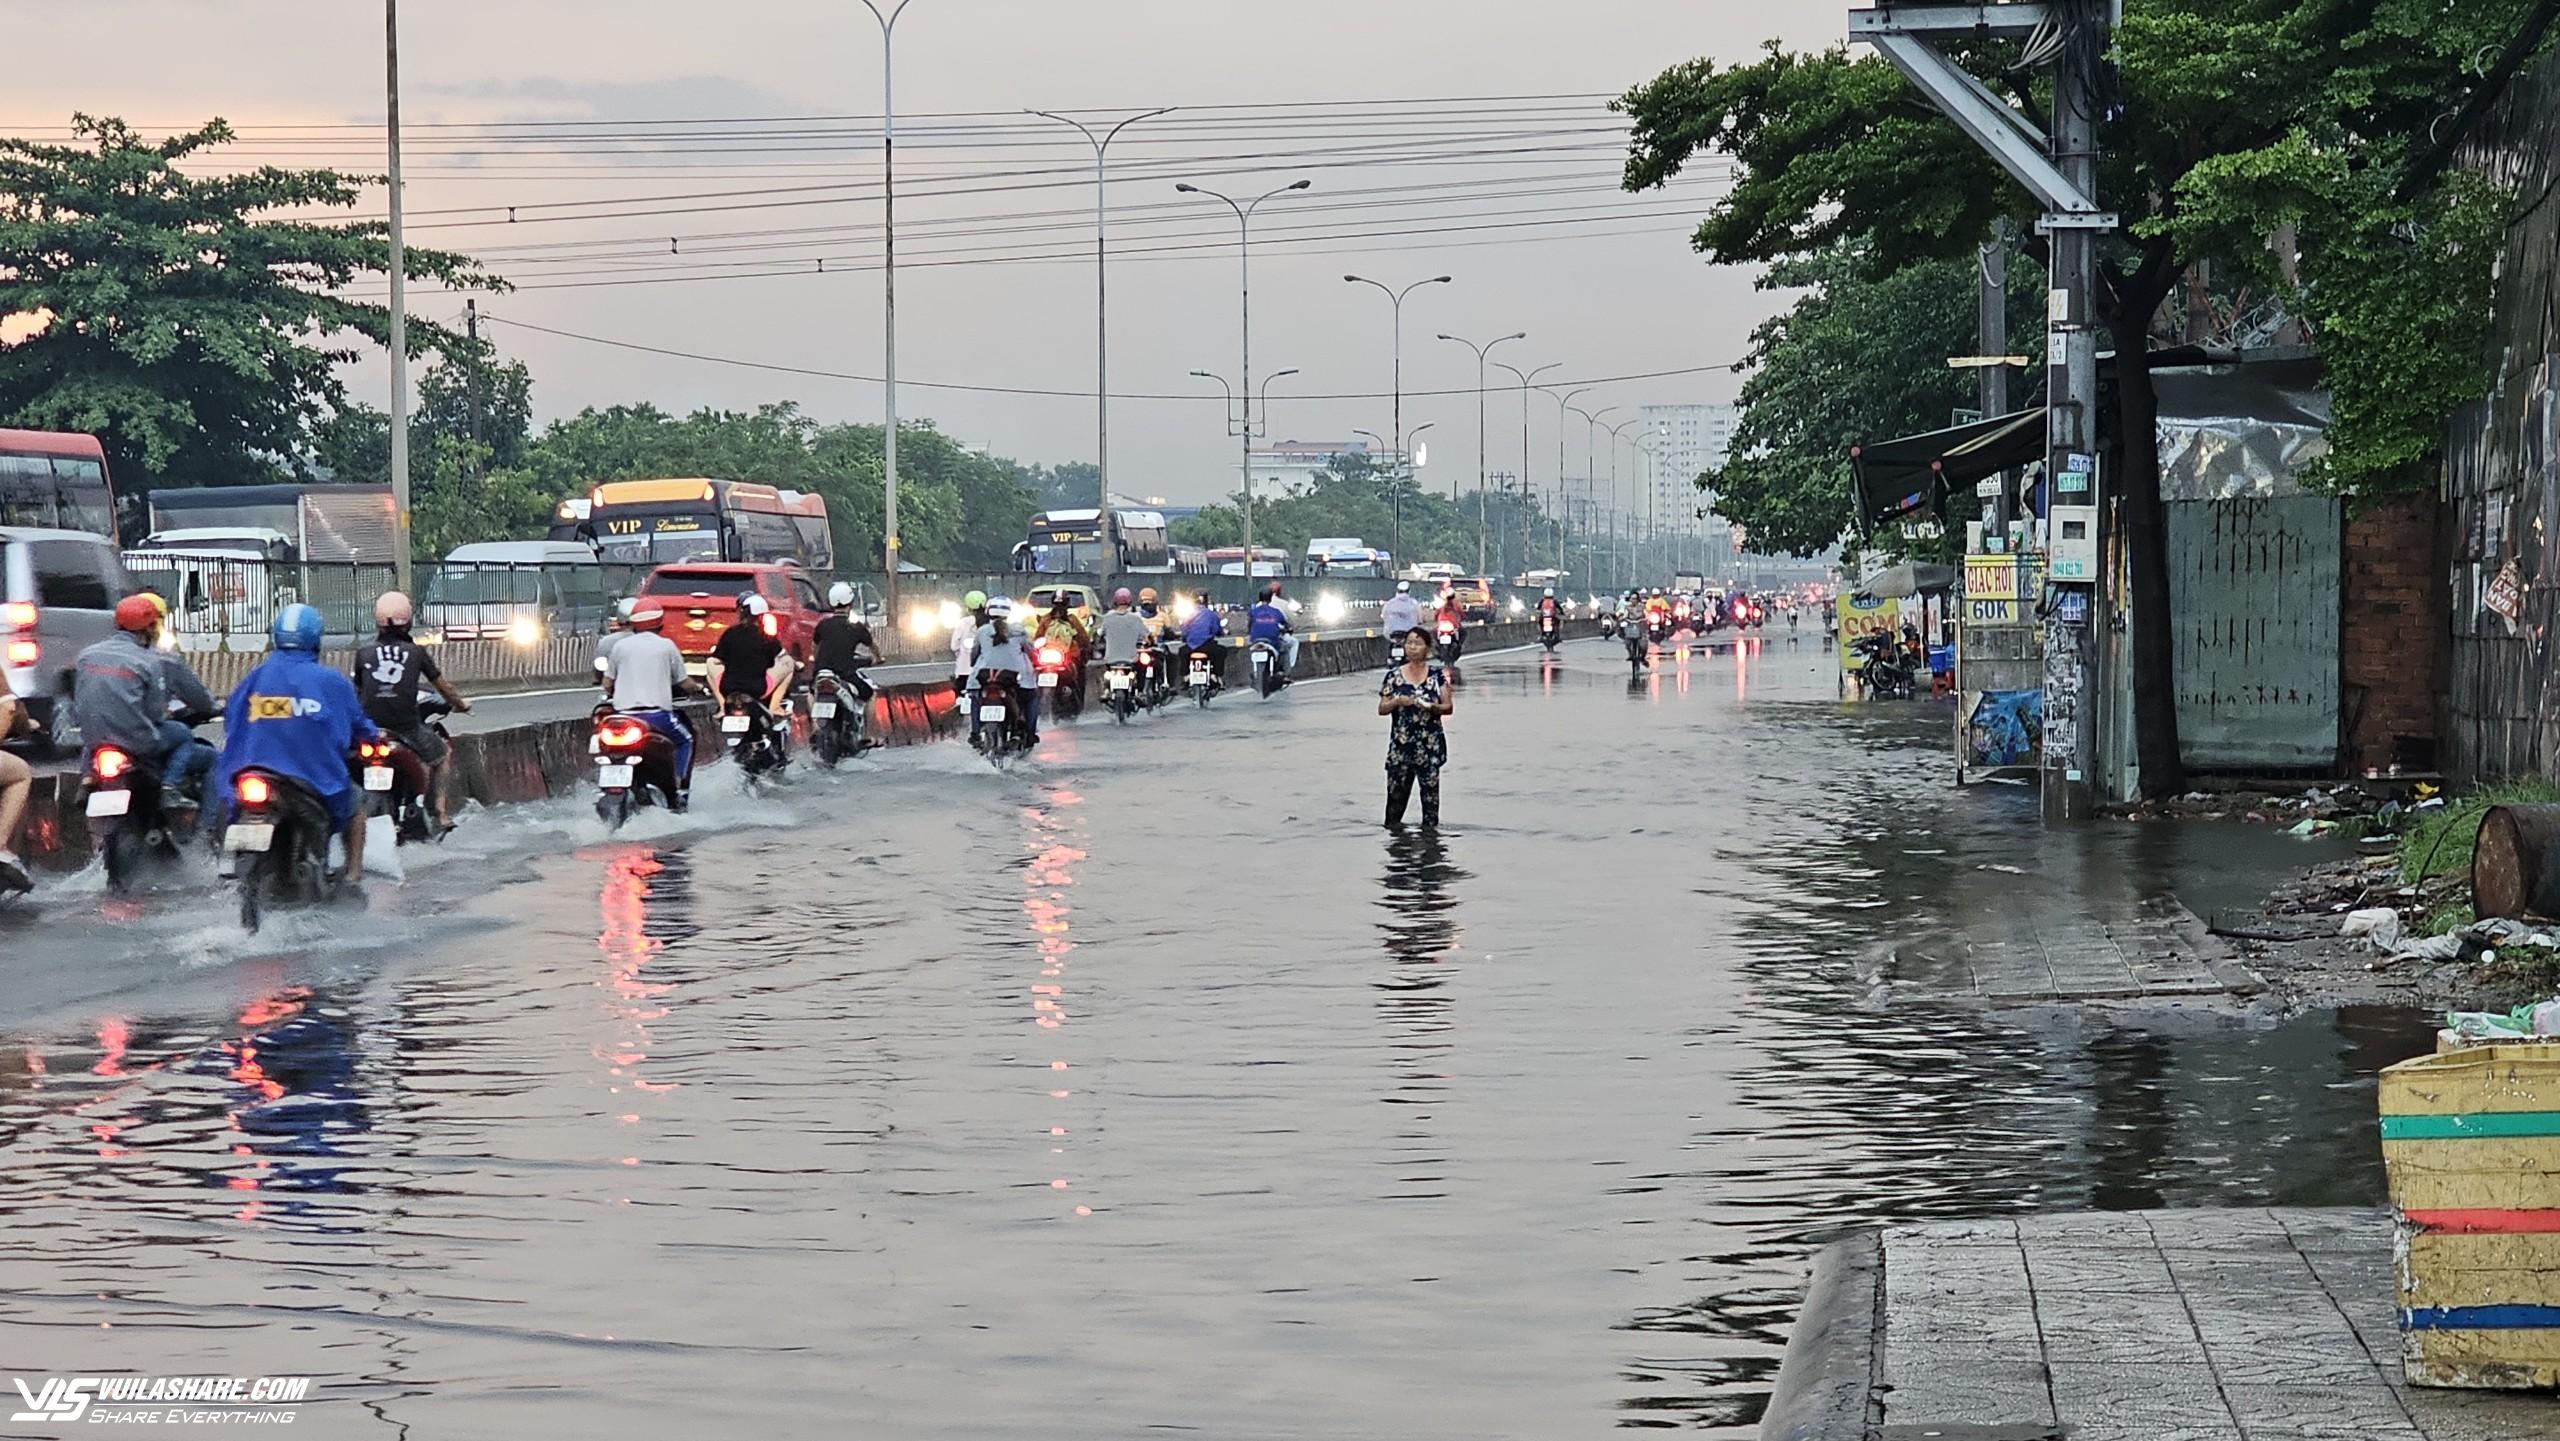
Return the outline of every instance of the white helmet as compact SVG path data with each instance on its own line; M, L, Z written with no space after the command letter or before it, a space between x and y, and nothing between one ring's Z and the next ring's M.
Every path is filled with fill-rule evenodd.
M770 604L761 594L748 590L740 595L737 604L739 614L750 617L762 617L770 611Z
M615 607L615 619L627 625L630 621L639 603L636 597L626 597L617 601Z
M836 609L846 609L854 604L856 596L855 588L849 582L837 581L830 588L827 595L829 607Z
M1546 587L1543 592L1544 598L1553 598L1556 593L1553 587Z
M1401 580L1396 583L1395 589L1398 594L1409 594L1411 590L1411 582L1407 580Z
M986 604L986 612L992 618L1010 618L1013 612L1013 604L1009 598L999 596L989 598Z

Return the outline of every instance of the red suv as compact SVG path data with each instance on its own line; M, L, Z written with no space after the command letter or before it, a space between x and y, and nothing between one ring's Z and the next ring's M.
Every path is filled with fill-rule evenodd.
M696 675L704 674L709 656L720 635L737 620L739 596L753 591L768 601L773 632L797 663L804 666L814 658L814 629L827 612L815 583L797 565L691 562L658 566L641 583L640 595L657 602L665 613L665 636L675 643Z

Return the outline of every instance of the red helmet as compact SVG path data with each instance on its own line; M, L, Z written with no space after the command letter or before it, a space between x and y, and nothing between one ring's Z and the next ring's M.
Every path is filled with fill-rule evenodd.
M1112 601L1115 606L1123 606L1132 604L1133 600L1132 592L1126 586L1115 590L1112 597Z
M156 598L148 593L138 593L122 599L114 609L114 621L119 630L131 632L147 632L159 624L164 612Z

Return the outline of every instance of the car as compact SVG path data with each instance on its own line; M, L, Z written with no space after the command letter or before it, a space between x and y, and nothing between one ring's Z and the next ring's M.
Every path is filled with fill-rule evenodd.
M1496 604L1492 578L1480 576L1458 576L1449 583L1456 597L1463 619L1472 623L1487 623L1496 619Z
M1104 607L1099 593L1092 587L1077 583L1055 583L1032 587L1016 615L1045 615L1061 592L1067 596L1071 612L1089 627L1094 623L1097 615Z
M545 540L467 543L454 549L425 580L418 615L420 631L446 642L485 639L532 645L551 635L596 630L613 607L604 572L589 546Z
M38 728L35 747L47 756L62 751L69 728L74 660L82 649L117 632L112 613L118 601L137 590L111 540L91 532L0 526L0 669Z
M770 604L773 633L796 662L804 665L814 658L814 630L827 611L816 583L795 563L739 563L699 561L664 564L649 572L638 589L641 598L656 601L666 613L665 634L685 657L690 671L698 676L706 673L708 658L720 636L736 621L739 596L759 593Z

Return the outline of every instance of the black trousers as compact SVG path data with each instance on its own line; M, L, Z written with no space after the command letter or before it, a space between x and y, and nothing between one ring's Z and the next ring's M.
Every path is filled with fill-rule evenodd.
M1389 770L1386 821L1390 825L1402 824L1417 784L1421 794L1422 824L1433 827L1438 823L1440 807L1440 774L1437 768L1425 770Z

